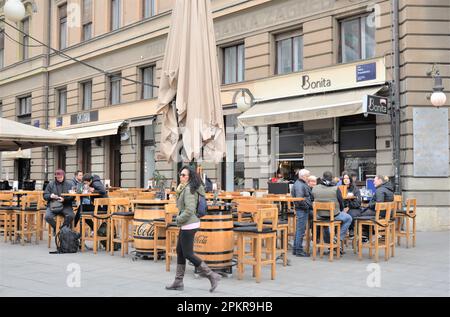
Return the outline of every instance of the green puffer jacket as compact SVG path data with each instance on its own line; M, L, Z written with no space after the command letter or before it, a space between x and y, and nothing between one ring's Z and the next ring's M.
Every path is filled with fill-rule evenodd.
M177 206L179 210L179 213L176 219L177 226L181 227L182 226L198 222L200 222L200 220L197 216L198 194L205 196L205 191L203 186L200 186L198 190L193 194L191 192L190 187L188 184L179 195L177 198Z

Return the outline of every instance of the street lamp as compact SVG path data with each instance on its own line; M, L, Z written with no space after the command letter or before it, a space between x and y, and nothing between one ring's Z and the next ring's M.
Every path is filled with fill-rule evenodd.
M6 4L4 6L4 11L6 18L16 23L20 21L24 18L26 13L24 4L19 0L7 0Z
M248 88L240 88L233 96L232 103L235 104L240 112L244 112L250 109L255 103L255 99L253 95ZM246 93L250 98L250 102L247 102L246 95L245 97ZM237 95L242 94L239 96Z
M432 70L428 72L427 73L428 76L432 76L434 79L433 94L432 92L431 96L427 96L433 106L438 107L438 108L444 105L447 99L445 94L443 91L444 89L441 76L440 75L439 69L437 69L436 65L433 65Z

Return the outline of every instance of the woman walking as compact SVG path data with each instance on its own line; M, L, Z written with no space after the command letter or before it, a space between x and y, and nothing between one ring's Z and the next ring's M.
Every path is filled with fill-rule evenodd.
M205 195L205 191L199 176L192 168L186 166L181 169L180 175L180 184L177 189L176 194L179 213L176 219L177 225L180 229L177 245L177 266L175 279L173 283L165 288L169 290L184 290L183 280L186 266L186 259L193 263L200 273L208 278L211 284L210 293L215 290L221 277L213 271L198 257L193 253L194 237L200 226L200 220L197 216L197 208L199 195Z

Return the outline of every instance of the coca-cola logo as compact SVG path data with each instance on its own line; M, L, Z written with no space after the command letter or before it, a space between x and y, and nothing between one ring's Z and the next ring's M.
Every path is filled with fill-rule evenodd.
M154 235L154 228L153 223L142 223L142 224L136 227L135 234L137 236L149 237L153 237Z
M208 236L204 235L197 235L194 240L196 244L207 244Z

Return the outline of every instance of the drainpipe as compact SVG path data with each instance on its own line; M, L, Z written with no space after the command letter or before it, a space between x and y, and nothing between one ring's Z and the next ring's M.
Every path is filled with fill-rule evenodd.
M401 186L400 163L400 60L399 37L399 0L392 0L393 19L393 23L394 67L394 83L393 87L394 91L393 98L393 105L392 114L393 126L394 134L393 132L394 154L394 166L395 188L395 193L401 194Z
M44 88L45 92L44 96L45 118L45 129L49 130L49 93L50 95L49 86L49 82L50 76L48 68L50 64L50 58L51 48L50 50L51 42L51 20L52 22L51 6L52 0L48 0L47 13L48 18L47 31L47 43L48 45L46 49L45 63L44 68L45 66L45 79ZM45 166L44 173L45 181L49 181L49 148L47 145L45 148Z

